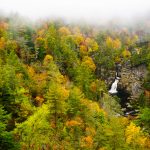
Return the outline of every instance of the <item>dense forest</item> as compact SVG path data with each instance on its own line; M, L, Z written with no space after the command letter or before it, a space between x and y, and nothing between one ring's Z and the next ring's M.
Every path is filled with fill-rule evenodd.
M113 24L97 26L84 24L67 23L61 20L45 20L34 23L28 22L17 16L13 17L1 17L0 20L0 149L3 150L146 150L150 149L150 31L150 25L146 22L132 26L118 26ZM134 108L138 110L136 114L127 115L123 112L121 104L121 97L109 93L111 83L106 81L116 69L117 64L124 66L128 65L131 68L135 68L141 65L145 65L147 72L146 76L141 81L142 91L136 99L132 101Z

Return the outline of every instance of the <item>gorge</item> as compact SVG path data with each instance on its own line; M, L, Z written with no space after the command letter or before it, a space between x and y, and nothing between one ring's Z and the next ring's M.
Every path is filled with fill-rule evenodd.
M122 110L125 116L132 115L136 115L139 111L137 108L136 102L138 98L142 91L142 86L143 80L147 73L146 67L143 65L138 66L133 68L131 66L127 65L121 66L121 64L116 64L116 67L115 72L116 70L115 76L115 80L112 84L110 89L109 92L112 96L116 95L120 100L120 104L122 108Z

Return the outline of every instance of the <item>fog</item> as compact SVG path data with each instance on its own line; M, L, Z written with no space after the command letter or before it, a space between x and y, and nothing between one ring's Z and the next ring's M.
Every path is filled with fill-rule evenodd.
M9 14L14 13L18 13L21 15L29 18L35 20L35 19L44 18L50 17L57 18L59 17L68 20L73 20L93 22L105 22L112 19L116 19L124 21L130 21L136 18L141 17L141 18L147 15L150 11L150 0L0 0L0 10L5 13Z

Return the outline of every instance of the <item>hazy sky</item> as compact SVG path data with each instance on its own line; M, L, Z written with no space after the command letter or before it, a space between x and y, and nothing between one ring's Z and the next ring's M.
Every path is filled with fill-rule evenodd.
M150 14L150 0L0 0L0 10L1 10L8 13L13 12L17 12L22 15L32 18L47 17L51 16L56 17L62 17L68 19L83 19L88 20L111 19L115 17L116 18L131 19L132 17L145 15L145 14L149 12Z

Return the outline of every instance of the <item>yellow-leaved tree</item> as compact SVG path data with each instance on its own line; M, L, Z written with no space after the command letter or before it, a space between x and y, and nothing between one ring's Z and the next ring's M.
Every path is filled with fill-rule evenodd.
M83 35L80 33L78 33L74 35L74 39L75 43L79 46L80 44L84 43L84 39L85 40Z
M80 45L80 54L83 55L88 55L88 48L85 44L81 44L83 45Z
M109 48L113 48L113 39L111 37L107 37L106 42L106 46Z
M89 53L90 52L95 51L97 51L99 47L97 43L94 39L88 38L86 38L85 42L88 48Z
M96 67L96 66L91 57L87 56L84 56L82 60L82 65L92 70L93 71L95 71Z
M126 58L131 57L131 52L129 50L125 49L122 53L123 57Z
M44 63L42 64L46 65L50 64L49 63L53 61L53 56L51 55L46 55L44 59Z
M111 49L111 48L114 49L120 49L121 47L121 42L118 38L114 40L110 37L107 37L106 42L106 46Z
M62 27L58 29L60 30L59 31L60 35L65 36L70 35L71 34L70 30L66 27Z
M128 144L134 147L135 148L140 146L142 147L146 146L146 143L147 137L144 136L142 132L140 127L136 126L132 121L129 125L130 126L127 126L125 133L126 140L127 144Z
M121 48L121 42L118 38L114 40L113 43L113 47L114 49L118 49Z

